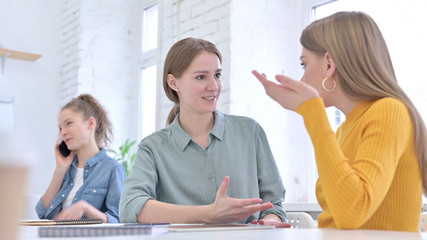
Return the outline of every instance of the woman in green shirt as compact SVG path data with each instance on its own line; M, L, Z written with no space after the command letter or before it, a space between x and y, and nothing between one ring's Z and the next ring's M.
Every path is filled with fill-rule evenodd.
M285 191L265 134L260 125L250 118L228 115L215 109L222 89L221 68L221 56L216 46L206 40L187 38L174 44L167 55L164 66L163 83L166 94L175 104L168 118L168 127L154 133L141 141L133 168L126 182L120 204L120 218L122 222L156 223L160 222L183 223L226 223L233 222L271 224L288 228L285 213L281 204L284 199Z

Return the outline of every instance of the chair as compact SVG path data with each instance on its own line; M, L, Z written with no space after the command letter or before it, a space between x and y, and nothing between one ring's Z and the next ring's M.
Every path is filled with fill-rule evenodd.
M287 217L288 219L288 223L291 224L292 228L313 228L315 227L313 218L308 214L304 212L286 212Z
M427 230L427 212L422 212L420 216L419 227L418 227L420 232L426 232Z

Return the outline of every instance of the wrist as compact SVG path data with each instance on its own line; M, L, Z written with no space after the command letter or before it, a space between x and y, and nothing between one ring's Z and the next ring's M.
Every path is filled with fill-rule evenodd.
M264 222L265 221L274 222L282 222L281 218L275 214L269 214L263 217Z
M68 168L60 167L62 166L57 166L54 171L54 177L61 179L63 179L65 176L68 170Z
M202 210L201 213L201 221L204 223L215 223L214 210L213 204L211 204L207 205L201 206Z
M77 203L75 203L79 205L79 207L81 210L84 216L85 215L88 213L88 209L89 205L86 201L82 200L81 200Z
M59 173L64 174L68 171L69 167L70 166L64 166L56 165L55 171Z

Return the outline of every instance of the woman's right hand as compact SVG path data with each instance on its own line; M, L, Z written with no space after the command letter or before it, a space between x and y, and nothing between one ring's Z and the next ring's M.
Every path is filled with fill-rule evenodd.
M68 169L72 163L75 154L74 151L70 151L72 152L66 157L63 156L58 149L61 142L60 140L55 146L55 155L57 167L58 168L66 170L68 170Z
M226 192L229 182L229 178L230 177L226 176L220 186L217 192L216 198L214 203L210 205L211 208L210 213L212 213L210 219L210 223L228 223L240 221L259 211L269 209L273 207L273 204L269 202L262 203L262 199L258 198L246 199L242 199L230 198L226 196Z
M306 101L310 99L319 97L318 91L313 87L303 82L294 80L290 78L283 75L276 75L275 77L279 84L273 82L268 80L265 74L262 74L255 70L252 71L252 72L262 84L268 96L269 96L283 107L289 110L295 111L299 105Z

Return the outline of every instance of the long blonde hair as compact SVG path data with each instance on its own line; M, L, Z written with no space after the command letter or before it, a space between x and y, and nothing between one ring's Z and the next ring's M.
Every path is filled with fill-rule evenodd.
M107 147L112 139L112 125L107 115L106 111L103 107L92 95L88 94L82 94L77 97L70 100L66 105L62 107L61 112L65 109L70 109L77 113L81 113L86 121L92 116L96 121L95 138L98 148Z
M301 36L300 41L304 48L320 56L324 56L328 52L336 65L337 79L337 84L340 85L345 95L351 98L362 100L370 99L372 100L387 97L391 97L399 100L405 104L409 110L413 124L416 147L416 151L421 172L424 194L427 195L427 137L426 128L421 116L412 102L398 84L386 43L377 25L371 17L361 12L339 12L327 17L313 22L304 30Z
M217 55L222 64L222 57L219 51L214 44L208 41L202 39L190 38L185 38L175 43L170 49L166 57L163 70L163 87L167 97L173 102L174 102L174 106L170 112L167 121L167 125L173 122L173 121L180 110L179 106L180 102L178 95L174 90L170 88L167 82L168 74L172 74L175 78L180 78L185 70L186 70L191 63L194 58L200 53L204 51L213 53Z

